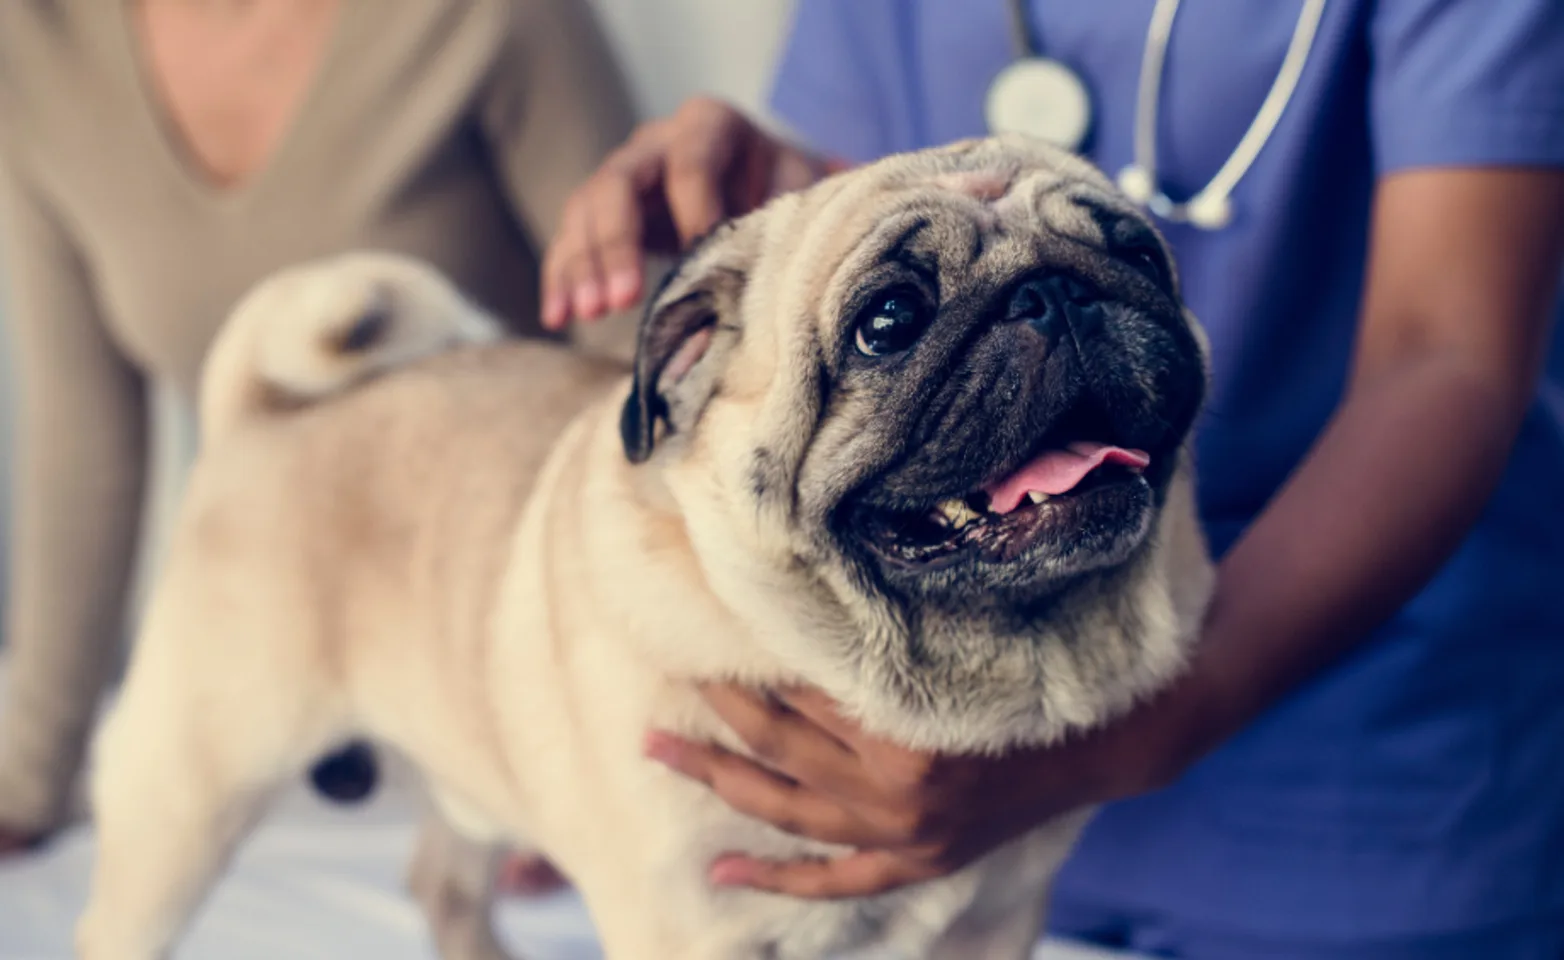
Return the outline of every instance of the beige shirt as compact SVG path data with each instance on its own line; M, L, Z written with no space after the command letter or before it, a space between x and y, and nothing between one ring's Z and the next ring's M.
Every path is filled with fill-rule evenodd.
M226 311L252 283L283 265L346 248L375 247L414 253L442 267L471 294L525 331L535 329L538 254L567 194L630 129L631 110L622 80L585 0L344 0L328 50L283 139L260 172L232 190L213 186L181 150L151 89L126 0L0 0L0 232L19 395L16 486L7 631L11 664L7 714L0 718L0 823L50 825L59 818L94 705L111 662L132 561L147 445L144 428L148 380L166 381L193 397L202 358Z

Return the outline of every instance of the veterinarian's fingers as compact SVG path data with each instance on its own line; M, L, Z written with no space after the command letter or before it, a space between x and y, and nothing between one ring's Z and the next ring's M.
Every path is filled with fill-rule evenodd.
M857 847L884 847L899 842L899 836L876 825L873 821L856 816L851 810L748 759L714 745L695 743L663 734L653 734L647 738L645 753L680 773L706 785L735 811L765 822L786 833L819 841Z
M570 282L567 265L573 261L575 254L574 245L568 236L570 207L567 203L556 239L546 251L541 269L541 298L540 321L545 330L560 330L568 323L570 312L569 294Z
M778 691L775 695L782 703L795 712L803 716L832 736L847 750L855 750L856 744L868 737L861 727L841 715L838 711L836 702L818 689L806 687L793 687Z
M766 861L742 856L720 857L709 870L709 879L717 886L743 886L805 899L835 899L873 896L944 875L939 869L883 851L866 851L831 860Z
M757 737L763 737L765 725L782 725L796 732L819 740L846 754L852 753L850 744L827 727L814 721L809 715L793 709L786 699L773 693L735 685L702 685L701 692L710 705L741 734L753 732ZM852 730L843 722L843 729Z
M822 842L853 846L874 844L880 839L839 805L782 778L742 758L730 755L715 766L711 788L732 810L769 824L785 833Z
M568 296L561 292L545 289L543 294L540 321L545 330L556 331L564 328L569 318L569 305Z
M668 173L668 200L681 243L686 247L711 230L726 215L717 175L710 164L715 162L708 154L693 152L699 148L692 147L681 151L675 162L671 162Z
M961 783L960 772L971 770L972 758L956 758L910 749L869 733L841 715L835 702L817 689L791 688L777 695L788 707L830 733L857 756L864 768L871 772L886 795L904 803L926 804L931 800L930 787L940 784L947 788Z
M602 283L595 273L595 261L590 251L591 233L587 199L592 185L590 181L566 202L555 240L545 255L543 267L543 301L541 320L546 329L556 330L563 328L573 314L579 315L578 304L590 305L593 296L587 291Z
M571 310L578 321L591 321L603 315L606 301L604 272L588 233L589 239L578 261L575 278L570 295Z
M691 741L666 733L654 731L646 736L643 745L643 755L654 760L687 777L710 786L715 777L714 766L718 756L728 753L718 747Z
M562 328L578 302L614 302L616 290L622 298L627 281L619 279L617 289L611 277L603 276L603 238L625 238L634 248L634 258L639 264L640 248L646 243L645 228L648 207L663 208L662 183L669 138L665 120L644 124L603 162L598 171L573 191L543 262L543 323L549 329Z
M855 785L865 777L856 757L841 741L765 693L731 685L714 685L701 688L703 696L718 715L740 738L761 763L828 795L856 797L861 791Z
M532 854L513 854L504 861L497 872L494 882L495 892L502 895L531 899L543 897L567 888L570 884L569 880L545 858Z
M591 242L604 277L603 296L607 311L628 309L640 297L643 286L644 219L636 186L630 175L617 175L605 179L600 188L592 193L587 203Z
M678 134L670 142L665 176L668 202L681 243L687 245L707 233L729 213L724 199L725 187L744 157L741 152L754 148L751 123L738 110L721 101L697 97L687 101L673 117L672 122Z

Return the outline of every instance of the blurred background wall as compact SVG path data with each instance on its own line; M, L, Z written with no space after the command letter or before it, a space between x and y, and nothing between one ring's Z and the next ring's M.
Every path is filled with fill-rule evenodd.
M595 5L632 84L643 117L668 113L687 97L699 93L716 94L762 114L765 91L792 4L788 0L581 0ZM160 390L153 402L156 444L149 487L145 561L157 556L161 545L156 535L177 497L180 479L193 447L194 429L191 414ZM0 537L6 537L10 526L10 497L13 372L9 328L4 311L4 277L0 278L0 423ZM4 566L0 566L0 592L5 588ZM8 552L0 549L0 565Z
M643 115L654 116L669 112L688 96L702 92L717 93L757 113L762 111L765 92L791 5L790 0L592 0L607 27L638 96Z

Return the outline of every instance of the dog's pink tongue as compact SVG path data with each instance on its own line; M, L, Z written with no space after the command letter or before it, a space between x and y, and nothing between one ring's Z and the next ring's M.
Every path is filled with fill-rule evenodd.
M990 499L989 510L1003 515L1013 511L1024 501L1029 492L1037 492L1052 496L1069 492L1082 482L1092 471L1104 464L1121 465L1138 471L1150 464L1150 456L1144 452L1093 442L1075 442L1064 449L1048 451L1024 466L1014 474L984 488Z

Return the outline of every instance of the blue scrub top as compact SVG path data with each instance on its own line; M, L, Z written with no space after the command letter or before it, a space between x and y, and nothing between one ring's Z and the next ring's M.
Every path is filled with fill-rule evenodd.
M1564 336L1559 336L1500 489L1464 546L1427 588L1354 657L1289 698L1168 790L1108 807L1092 825L1058 883L1061 894L1260 935L1350 939L1427 934L1564 914ZM1176 251L1188 301L1213 341L1214 391L1198 436L1202 512L1215 550L1227 549L1303 457L1343 395L1363 284L1371 194L1377 176L1420 166L1564 165L1564 0L1331 0L1299 86L1272 138L1234 194L1235 220L1218 233L1162 225ZM1006 0L801 0L772 94L776 113L817 148L857 160L985 133L982 100L990 80L1012 59ZM1185 0L1171 34L1157 135L1162 185L1177 200L1202 188L1234 149L1272 83L1296 24L1302 0ZM1032 24L1043 51L1072 65L1090 86L1097 116L1085 152L1111 174L1131 162L1136 83L1153 0L1034 2Z

